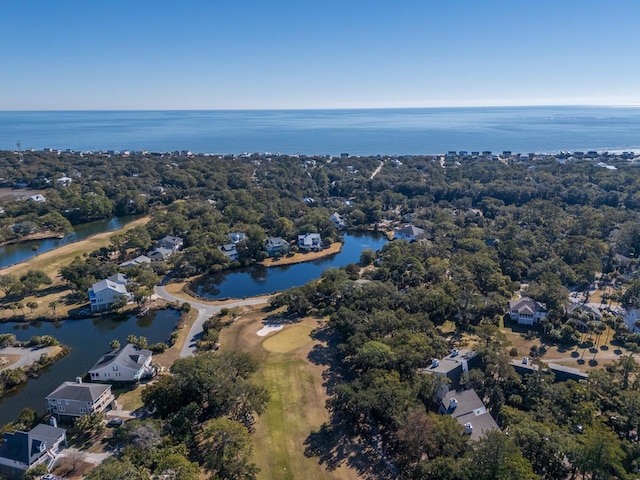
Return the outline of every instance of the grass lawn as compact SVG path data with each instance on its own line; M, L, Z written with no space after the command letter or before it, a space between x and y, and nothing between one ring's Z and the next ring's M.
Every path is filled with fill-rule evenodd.
M325 406L327 396L322 375L325 367L311 363L308 359L309 352L319 342L311 338L310 334L320 323L316 318L306 318L297 323L285 325L284 329L264 337L258 337L256 332L262 328L266 313L256 310L244 315L230 327L222 330L220 347L224 350L242 350L250 353L260 361L260 369L254 379L267 388L271 397L266 410L256 421L254 436L255 462L261 470L257 477L261 480L273 479L346 480L355 480L359 478L357 472L343 464L334 470L328 470L315 456L305 457L305 440L325 422L329 419Z

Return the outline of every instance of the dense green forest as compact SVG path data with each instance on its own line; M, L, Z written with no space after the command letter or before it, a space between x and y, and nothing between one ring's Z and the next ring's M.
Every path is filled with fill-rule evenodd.
M529 161L451 158L429 156L344 158L250 155L239 157L160 155L117 156L26 152L22 164L13 152L0 154L0 167L7 189L20 185L40 190L47 202L4 201L0 225L5 238L21 234L14 227L26 221L47 229L43 219L55 217L60 225L135 213L151 213L151 222L113 240L109 250L78 261L66 274L83 290L92 271L115 272L118 258L142 253L165 235L183 236L186 246L160 273L189 277L260 260L267 235L293 240L299 233L318 232L328 244L341 238L328 215L337 210L352 229L388 230L410 222L426 231L418 242L393 241L379 252L363 252L361 265L327 271L319 281L289 290L271 298L272 308L286 307L293 316L312 314L327 318L332 342L327 363L333 394L328 405L333 418L317 436L339 427L352 440L376 438L387 466L380 476L416 479L634 478L639 458L640 398L637 387L638 363L626 355L605 369L591 372L588 382L555 382L552 375L541 371L522 378L510 366L509 346L497 326L503 319L508 301L519 290L546 305L550 313L534 334L570 346L581 341L581 324L597 331L600 321L567 311L569 290L587 290L594 282L611 287L610 299L630 308L640 306L640 281L634 277L640 248L640 167L614 156L607 160L616 170L599 167L594 160L537 156ZM265 396L243 382L255 367L245 362L238 369L238 385L248 390L218 397L220 385L208 383L206 371L220 373L216 360L235 363L241 360L208 354L206 370L190 359L175 364L172 378L145 392L145 403L155 411L160 423L148 424L170 436L155 445L159 457L141 459L126 451L117 467L159 472L162 457L171 454L182 462L196 461L220 478L254 478L255 470L243 453L237 473L222 474L220 434L245 454L249 420L264 407ZM474 334L483 366L465 376L464 385L477 391L502 429L487 434L472 448L455 419L435 414L438 381L419 372L459 343L464 334ZM615 328L617 341L633 349L640 340L614 315L606 311L602 321ZM218 249L230 232L247 232L247 238L239 246L240 260L231 263ZM331 456L331 446L314 441L310 435L309 455ZM445 323L454 323L454 333L442 334ZM55 180L64 175L73 179L66 187ZM361 279L360 266L373 265Z

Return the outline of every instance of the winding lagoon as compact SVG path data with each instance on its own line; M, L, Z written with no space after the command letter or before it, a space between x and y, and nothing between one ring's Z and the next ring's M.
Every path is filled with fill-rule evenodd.
M387 238L381 234L365 233L350 233L344 235L344 245L339 253L313 261L289 265L277 266L268 268L260 265L256 265L227 272L222 272L204 277L196 284L194 291L202 297L209 299L241 298L267 294L306 284L312 280L320 278L322 272L329 268L335 268L359 262L362 251L366 249L379 250L387 242Z
M110 342L116 338L124 346L128 335L145 336L150 344L161 342L167 342L177 323L181 313L174 310L159 310L153 314L141 317L132 316L125 320L117 321L105 318L95 319L67 320L58 322L16 323L0 323L0 333L14 333L19 341L25 341L35 335L52 335L65 345L72 347L69 354L40 372L38 378L30 379L0 399L0 426L15 420L23 408L33 408L39 415L46 412L45 397L64 381L73 381L75 377L84 375L104 353L108 352Z
M108 351L110 341L117 338L123 345L129 335L145 336L150 344L167 341L179 318L179 312L171 310L160 310L153 316L140 318L133 316L123 321L102 319L67 320L53 323L45 322L30 324L10 322L0 324L0 333L14 333L21 342L35 335L51 335L72 349L69 354L41 372L38 378L32 379L0 399L0 425L15 420L23 408L31 408L42 415L46 410L44 397L65 381L72 381L76 376L85 374L103 353ZM310 262L270 267L257 266L225 272L204 278L197 288L198 295L212 299L250 297L303 285L321 276L322 272L329 268L335 268L358 262L363 249L379 250L388 240L384 235L368 233L351 233L344 235L344 245L339 253Z
M67 244L77 242L85 239L93 235L110 231L114 231L122 228L128 223L142 217L139 215L131 215L118 217L81 224L74 226L74 231L63 238L55 238L32 241L7 245L0 247L0 268L4 268L17 263L23 262L41 253L49 251Z

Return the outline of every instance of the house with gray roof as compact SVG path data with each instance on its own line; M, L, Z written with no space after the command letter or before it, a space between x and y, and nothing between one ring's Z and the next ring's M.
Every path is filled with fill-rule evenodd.
M402 240L406 240L410 242L416 241L425 235L425 230L416 226L411 224L405 226L394 231L394 239Z
M3 433L3 441L0 445L0 478L23 478L25 471L42 463L46 463L48 472L52 468L57 458L59 451L66 446L66 430L61 428L45 424L39 424L28 432L20 431Z
M439 413L450 415L459 422L464 428L464 433L470 436L470 439L476 441L484 434L492 430L499 430L499 427L482 401L474 390L470 390L458 391L452 390L443 397L440 404Z
M111 390L111 385L94 383L83 383L79 377L73 382L65 382L51 393L45 397L47 404L47 412L55 416L59 419L67 419L95 413L103 412L112 407L115 401L115 398Z
M152 351L145 349L139 349L134 345L129 343L124 346L102 356L89 371L90 381L119 382L136 382L146 377L151 377L155 374L155 370L152 365Z
M88 290L88 294L92 312L104 311L110 309L118 302L124 298L126 302L133 301L133 294L127 291L126 282L122 283L122 274L110 277L116 280L105 279L95 283Z
M301 250L312 251L317 251L322 250L323 246L320 234L316 233L306 233L308 234L298 235L298 246Z
M217 248L231 261L233 261L238 260L239 256L236 245L235 243L231 243L229 244L225 244Z
M532 325L539 322L539 320L547 316L547 311L545 305L532 299L529 297L523 297L509 301L509 311L510 319L522 325Z
M285 254L289 252L290 246L289 242L286 241L280 237L268 237L265 244L265 249L269 257L271 257Z

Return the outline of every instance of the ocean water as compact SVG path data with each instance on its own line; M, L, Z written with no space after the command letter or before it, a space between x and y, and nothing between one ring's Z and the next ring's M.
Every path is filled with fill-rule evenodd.
M640 150L640 107L571 107L499 107L335 110L177 111L78 111L0 112L0 150L15 150L19 140L23 149L122 150L145 150L156 152L187 150L197 153L222 153L265 152L312 155L316 154L391 155L444 153L450 150L484 151L545 152L584 150L611 151Z

